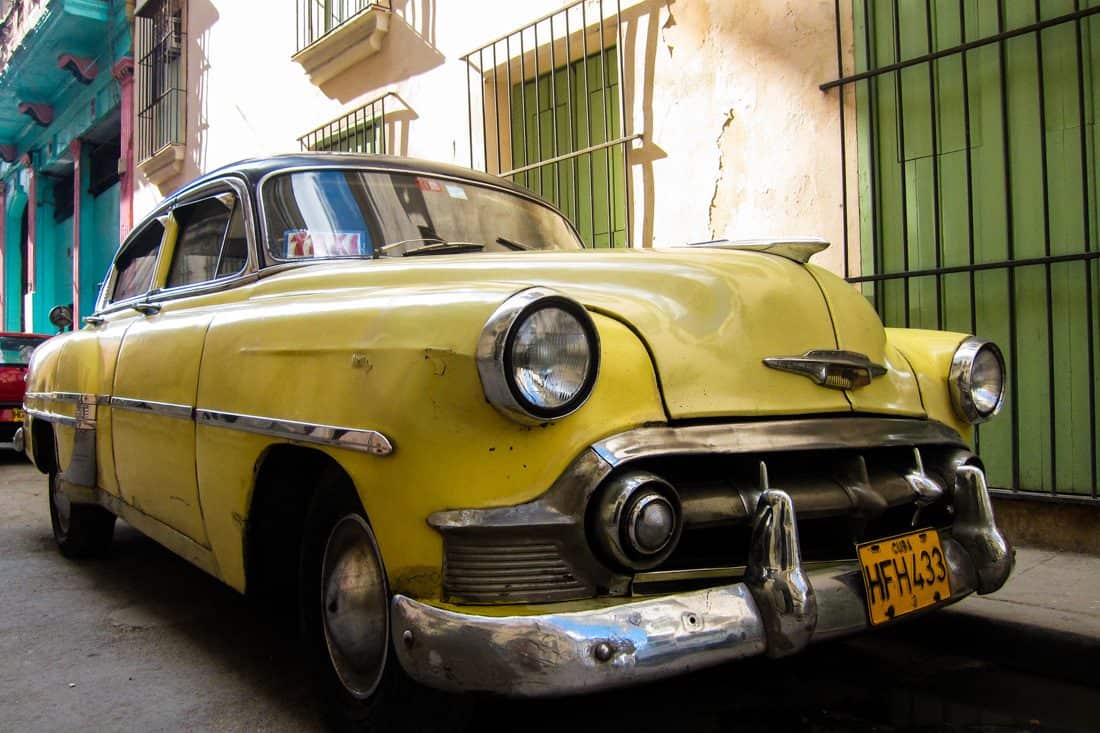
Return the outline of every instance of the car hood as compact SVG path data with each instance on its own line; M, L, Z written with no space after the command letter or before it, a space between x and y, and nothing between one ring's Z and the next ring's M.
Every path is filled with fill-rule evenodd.
M924 416L918 386L904 358L886 344L885 332L875 312L853 287L825 271L769 254L696 248L678 248L435 256L397 262L378 261L308 266L307 270L330 279L328 285L355 287L353 283L385 287L480 283L508 289L537 285L549 287L575 298L588 308L622 321L642 339L653 358L667 412L672 419L693 419L857 412ZM818 386L806 377L765 367L765 357L798 356L815 349L857 351L888 370L867 387L846 391ZM301 269L292 278L309 290L323 285Z

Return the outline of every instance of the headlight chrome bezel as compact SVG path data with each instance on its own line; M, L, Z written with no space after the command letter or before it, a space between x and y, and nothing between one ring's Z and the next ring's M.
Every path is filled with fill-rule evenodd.
M516 293L503 302L486 322L479 339L476 358L479 375L486 398L497 409L509 417L522 423L536 425L560 419L574 413L584 405L593 390L600 368L600 345L598 333L591 317L583 305L549 288L533 287ZM588 366L583 383L571 399L559 406L548 408L537 405L526 398L515 380L511 356L512 348L517 332L530 315L547 308L558 308L573 317L584 331L589 351Z
M1003 354L995 343L971 335L957 347L952 360L948 382L953 405L957 413L962 419L971 424L979 424L987 421L999 413L1004 404L1008 377ZM979 355L985 349L997 359L1001 375L1000 388L995 406L991 410L983 411L976 406L973 396L973 368Z

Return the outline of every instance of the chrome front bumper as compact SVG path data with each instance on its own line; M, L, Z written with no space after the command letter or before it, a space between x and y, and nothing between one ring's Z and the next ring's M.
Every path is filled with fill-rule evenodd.
M453 612L397 595L391 603L393 642L402 665L413 678L430 686L453 691L482 691L515 696L551 696L583 693L655 680L753 655L785 656L799 651L811 642L853 633L869 627L860 570L855 562L835 565L826 570L807 572L802 565L792 501L784 492L770 490L761 495L754 517L752 548L744 582L578 612L499 617ZM951 530L940 536L950 575L953 603L973 592L988 593L999 589L1013 569L1014 552L995 525L984 474L975 467L960 468L955 494L956 518Z

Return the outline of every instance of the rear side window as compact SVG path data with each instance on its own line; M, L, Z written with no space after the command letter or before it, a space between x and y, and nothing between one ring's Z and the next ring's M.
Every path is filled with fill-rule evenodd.
M134 237L124 251L120 253L116 261L117 274L111 302L121 301L139 295L148 291L155 269L156 261L164 231L162 224L158 221L152 221L143 228L141 232Z
M179 225L179 232L166 287L173 287L204 282L237 273L244 267L247 249L242 209L238 200L230 194L223 194L177 208L174 215Z

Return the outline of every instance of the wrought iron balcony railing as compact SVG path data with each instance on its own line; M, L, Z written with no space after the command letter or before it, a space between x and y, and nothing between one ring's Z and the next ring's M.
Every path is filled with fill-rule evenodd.
M356 16L373 8L390 9L390 0L297 0L297 51L302 50L319 40Z

